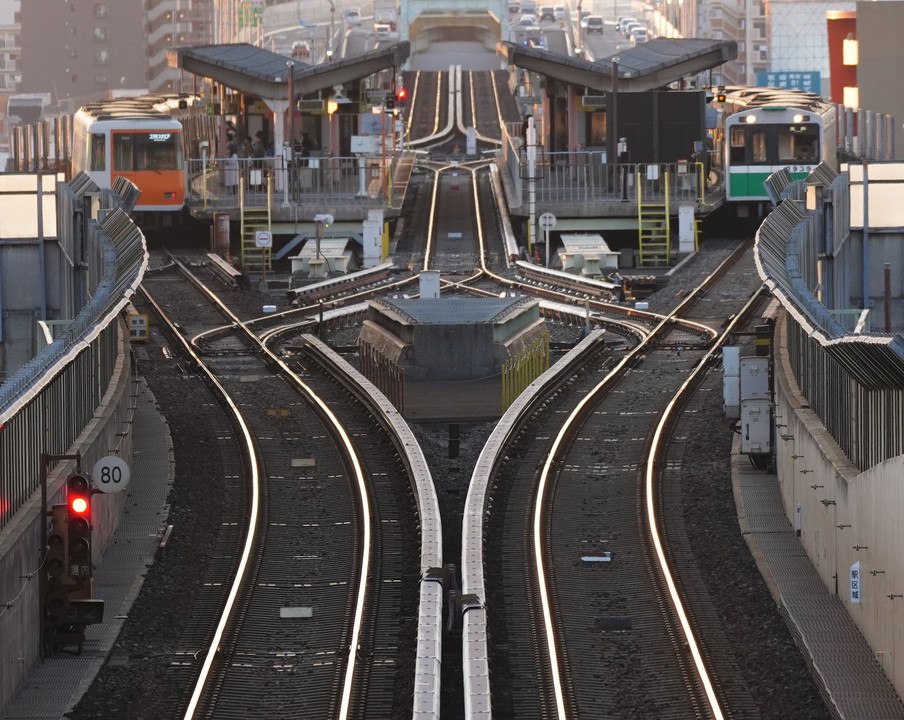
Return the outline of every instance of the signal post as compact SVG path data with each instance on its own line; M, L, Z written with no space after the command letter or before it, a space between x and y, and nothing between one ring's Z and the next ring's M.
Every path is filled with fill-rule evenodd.
M50 533L45 519L41 524L42 545L39 578L41 627L40 632L40 651L42 657L47 657L65 645L76 644L80 654L84 638L84 629L87 625L102 622L104 601L92 598L92 582L91 515L93 490L90 476L81 470L81 455L43 455L42 457L42 508L44 516L50 519ZM52 461L76 460L76 471L68 476L66 482L66 502L47 509L47 467Z

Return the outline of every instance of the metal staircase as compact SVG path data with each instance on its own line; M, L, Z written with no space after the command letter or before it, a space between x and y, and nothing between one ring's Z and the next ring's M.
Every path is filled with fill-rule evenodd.
M248 273L260 272L265 273L271 269L272 248L264 248L259 246L257 240L257 232L262 231L270 232L272 237L272 221L270 209L272 199L270 190L268 186L266 206L260 207L247 207L245 201L244 181L240 185L240 196L239 201L241 225L241 259L243 272Z
M639 266L668 266L670 262L670 238L669 173L664 173L664 193L661 200L652 198L648 200L642 196L642 184L638 184L637 190L639 245Z

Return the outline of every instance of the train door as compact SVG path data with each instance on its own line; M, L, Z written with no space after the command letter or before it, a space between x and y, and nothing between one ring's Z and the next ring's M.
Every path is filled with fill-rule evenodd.
M764 182L772 171L768 158L768 135L766 127L737 124L730 127L728 141L729 197L735 199L740 198L761 197L765 195Z
M107 157L107 133L103 130L90 130L83 117L77 114L73 122L71 150L71 176L83 171L101 188L108 188L110 184L108 173L109 161Z

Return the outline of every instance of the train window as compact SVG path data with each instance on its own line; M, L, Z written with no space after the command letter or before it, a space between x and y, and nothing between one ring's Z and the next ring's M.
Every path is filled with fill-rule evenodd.
M101 133L93 133L90 135L89 164L88 171L104 171L106 168L105 134Z
M810 124L808 125L792 125L779 128L779 161L789 163L814 162L817 157L819 130L817 125Z
M730 130L730 144L729 159L732 164L743 164L747 162L746 153L746 128L743 126L733 126Z
M137 132L133 133L115 133L113 137L113 171L125 172L143 170L182 169L183 165L179 134L171 132Z
M767 151L766 132L763 130L752 130L750 136L750 140L751 156L750 161L753 163L766 163L767 159Z

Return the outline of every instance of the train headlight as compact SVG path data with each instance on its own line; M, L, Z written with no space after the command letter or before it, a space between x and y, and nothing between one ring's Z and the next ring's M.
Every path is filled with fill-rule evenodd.
M793 117L793 123L801 123L808 122L810 119L809 115L799 114L795 114Z
M756 123L757 119L756 115L748 115L744 118L746 123L751 124Z

